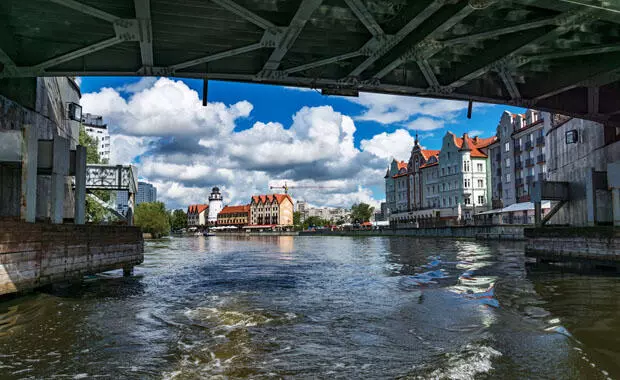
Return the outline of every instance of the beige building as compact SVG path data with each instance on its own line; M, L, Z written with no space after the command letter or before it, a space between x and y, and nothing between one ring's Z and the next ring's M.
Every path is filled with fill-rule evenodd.
M250 210L250 225L259 226L279 227L292 226L293 224L293 214L294 206L292 198L287 194L274 194L270 195L260 195L251 197Z
M244 226L248 224L250 209L250 205L241 205L239 206L226 206L218 213L217 218L217 226L235 226L239 227Z
M189 205L187 213L187 223L188 227L195 227L206 226L207 223L208 211L209 206L205 204L197 204L195 205Z

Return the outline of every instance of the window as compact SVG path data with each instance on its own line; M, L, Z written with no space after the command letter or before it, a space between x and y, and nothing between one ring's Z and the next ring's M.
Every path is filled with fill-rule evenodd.
M478 196L478 204L482 204L480 205L484 204L484 196Z
M511 177L510 173L507 173L506 176L506 182L510 182L511 181Z
M471 183L471 180L469 179L464 179L464 188L469 188Z
M482 163L478 163L477 165L477 169L480 173L481 172L485 169L483 169L483 165Z
M458 198L456 195L454 198L454 204L457 205L458 203Z
M470 170L470 161L467 160L463 162L463 171L465 172L469 172Z
M484 186L484 181L482 179L478 179L477 181L478 185L478 188L483 188Z
M505 165L506 167L510 167L511 165L511 163L510 158L506 158L505 161Z
M510 142L506 142L505 145L505 152L509 152L510 150Z
M452 204L452 198L449 198L448 201L450 207Z
M446 175L445 174L445 168L442 168L442 176Z
M465 198L464 201L465 205L470 205L471 201L470 203L470 198Z

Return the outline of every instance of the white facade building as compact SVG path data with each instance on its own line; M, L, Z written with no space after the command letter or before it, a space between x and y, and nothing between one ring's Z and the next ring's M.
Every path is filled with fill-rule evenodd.
M107 125L103 123L103 116L93 115L89 113L82 114L82 123L85 129L85 132L92 138L97 140L97 147L100 158L105 164L110 161L110 137L108 132Z
M208 220L208 225L217 225L217 216L223 208L223 198L218 187L213 187L212 191L209 197Z

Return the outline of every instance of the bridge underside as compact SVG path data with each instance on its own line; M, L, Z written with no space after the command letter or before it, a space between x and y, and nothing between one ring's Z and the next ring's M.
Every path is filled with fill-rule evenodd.
M264 83L317 88L328 94L356 94L361 91L468 100L524 106L612 124L620 124L620 9L598 0L323 0L78 0L3 0L0 4L0 78L44 76L134 75L145 76L170 76Z

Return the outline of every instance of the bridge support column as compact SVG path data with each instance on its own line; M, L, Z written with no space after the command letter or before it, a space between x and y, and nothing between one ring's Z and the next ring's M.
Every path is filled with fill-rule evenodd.
M75 213L74 218L75 224L85 224L85 208L86 186L86 147L78 145L76 148L75 163Z
M541 227L542 225L542 210L541 201L535 201L534 204L534 208L535 226L537 227Z
M607 169L607 176L609 189L611 190L612 201L613 223L615 227L620 227L620 161L616 161L608 164Z
M37 170L38 148L37 129L31 125L24 125L22 132L23 133L22 144L21 172L20 211L20 218L25 221L31 223L35 223L36 213L36 204Z
M594 168L587 168L586 177L586 205L587 221L587 225L592 226L596 225L596 190L594 182Z
M63 222L64 210L63 208L65 199L65 178L68 173L69 153L69 142L68 140L57 135L55 135L53 141L53 163L51 179L51 203L50 214L51 222L55 224L60 224Z

